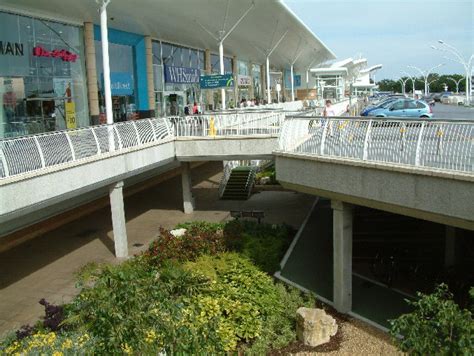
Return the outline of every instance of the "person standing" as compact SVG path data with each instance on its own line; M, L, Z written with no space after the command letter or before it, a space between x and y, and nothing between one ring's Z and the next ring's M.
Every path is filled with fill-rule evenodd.
M336 114L334 108L333 108L331 100L327 99L325 103L325 107L323 112L323 116L326 117L332 117L336 116Z
M327 118L330 117L335 117L336 115L336 113L332 104L331 100L327 99L325 103L325 107L323 112L323 116ZM328 120L328 128L329 136L333 136L332 120Z

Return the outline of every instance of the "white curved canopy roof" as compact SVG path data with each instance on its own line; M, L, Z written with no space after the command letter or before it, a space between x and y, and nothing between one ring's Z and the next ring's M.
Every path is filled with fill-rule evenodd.
M107 8L110 28L141 34L192 47L207 48L214 52L218 52L218 43L196 23L201 23L217 36L224 26L228 31L252 4L252 0L134 0L112 0ZM287 34L278 47L270 57L270 64L279 67L288 67L301 51L294 68L306 69L316 58L315 65L334 58L334 53L280 0L254 0L254 7L224 42L224 54L228 56L236 55L240 59L261 63L265 63L265 56L262 52L266 52L275 45L282 35L288 30ZM93 0L1 0L0 8L33 15L80 24L87 22L100 23L98 9L99 5Z

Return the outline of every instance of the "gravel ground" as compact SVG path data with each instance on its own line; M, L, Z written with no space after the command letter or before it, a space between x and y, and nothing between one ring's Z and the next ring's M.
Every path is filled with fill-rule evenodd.
M342 339L339 350L325 353L331 355L403 355L392 343L389 336L383 332L358 320L350 319L350 320L342 324L338 332L342 331Z
M301 356L309 356L321 354L330 355L381 355L385 356L390 355L403 355L393 344L390 340L389 335L365 323L355 319L350 318L345 320L342 320L336 317L339 328L337 334L333 337L338 337L338 346L336 350L332 347L326 350L323 344L313 351L306 351L293 353L289 352L288 355Z

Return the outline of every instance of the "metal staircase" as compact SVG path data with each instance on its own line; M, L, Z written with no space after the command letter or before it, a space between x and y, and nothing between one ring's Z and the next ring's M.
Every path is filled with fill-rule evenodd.
M241 166L232 169L230 173L229 177L223 188L220 198L224 200L245 200L249 198L252 188L254 184L255 176L255 167L247 166Z

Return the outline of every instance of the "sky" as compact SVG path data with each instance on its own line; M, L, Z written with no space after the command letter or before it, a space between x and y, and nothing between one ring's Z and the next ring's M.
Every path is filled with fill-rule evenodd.
M445 57L455 58L452 54L431 49L432 45L442 48L437 40L441 40L455 47L467 61L474 52L474 0L303 0L283 0L287 5L340 60L351 57L355 59L361 56L368 59L368 66L382 63L383 67L375 76L377 81L385 78L396 79L402 77L401 71L406 71L414 75L420 73L406 66L415 66L424 71L440 64L445 64L434 71L441 74L465 73L464 66Z

